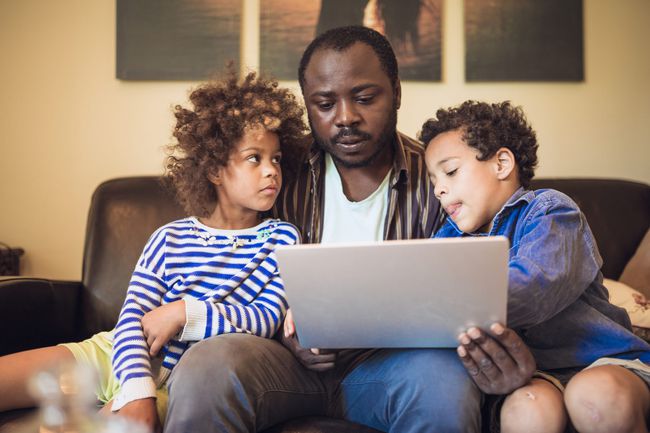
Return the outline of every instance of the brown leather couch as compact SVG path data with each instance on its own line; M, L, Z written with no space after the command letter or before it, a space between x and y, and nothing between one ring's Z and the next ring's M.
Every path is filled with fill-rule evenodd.
M2 334L0 341L0 355L28 349L83 339L99 331L111 329L116 321L133 267L148 237L156 228L169 221L184 216L183 212L170 195L161 188L157 176L113 179L103 183L97 188L92 198L87 224L81 281L56 281L34 278L4 278L0 280L0 327ZM603 272L607 278L617 279L650 225L650 185L622 180L569 178L565 179L535 179L532 188L555 188L571 196L581 206L594 233L604 260ZM268 433L377 432L372 429L342 421L322 417L293 420L271 429ZM12 431L29 411L22 410L0 413L0 431Z

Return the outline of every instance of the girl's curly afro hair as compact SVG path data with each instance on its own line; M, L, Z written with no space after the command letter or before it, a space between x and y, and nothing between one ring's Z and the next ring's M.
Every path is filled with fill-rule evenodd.
M306 149L306 126L303 120L303 110L289 89L279 88L276 81L259 77L252 71L240 82L231 66L224 79L202 84L191 93L189 98L193 108L175 107L176 126L172 132L178 143L169 147L170 155L166 161L165 183L174 188L177 198L188 214L203 217L209 216L217 203L216 191L208 176L217 172L218 168L227 165L232 149L248 130L260 128L276 133L279 137L282 154L281 164L284 178L290 178L295 172L299 161Z
M528 123L522 109L511 105L509 101L491 104L483 102L467 101L457 107L437 110L435 118L427 120L422 127L419 138L426 146L433 138L442 133L459 129L463 131L463 140L471 147L478 151L477 160L484 161L494 156L499 148L506 147L513 153L518 167L518 178L521 185L526 188L530 185L538 161L536 156L538 145L535 133Z

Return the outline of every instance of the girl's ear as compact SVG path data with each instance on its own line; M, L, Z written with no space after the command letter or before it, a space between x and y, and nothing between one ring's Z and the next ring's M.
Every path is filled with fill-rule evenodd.
M211 173L207 176L210 181L211 182L216 186L220 186L221 184L221 179L219 171L214 172L216 173Z
M516 161L514 155L510 149L503 147L497 151L496 156L496 175L499 180L506 180L514 170L516 166Z

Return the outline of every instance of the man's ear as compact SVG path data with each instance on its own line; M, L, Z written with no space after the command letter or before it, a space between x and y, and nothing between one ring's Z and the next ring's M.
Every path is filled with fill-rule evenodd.
M516 161L514 155L511 150L505 147L503 147L496 151L496 175L499 180L506 180L511 174L516 167Z
M401 105L401 84L399 78L398 78L395 84L395 91L394 89L395 97L395 109L399 109Z

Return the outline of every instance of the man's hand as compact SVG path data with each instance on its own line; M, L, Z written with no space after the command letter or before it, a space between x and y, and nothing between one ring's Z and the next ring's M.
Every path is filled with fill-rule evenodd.
M157 307L144 315L141 321L145 338L149 347L149 352L152 357L156 356L160 350L168 341L182 330L186 322L185 301L181 300Z
M286 314L281 341L284 346L288 348L305 368L315 371L324 371L332 369L335 365L336 355L336 351L328 351L321 349L309 349L301 347L295 332L295 324L293 320L291 309L289 309Z
M472 328L459 336L460 345L457 349L458 354L467 371L481 391L487 394L508 394L529 382L536 369L536 364L531 352L518 335L512 330L496 322L490 328L489 334L477 328Z
M140 399L129 402L116 412L111 412L112 401L108 402L100 411L103 415L110 416L120 416L144 425L153 433L162 433L162 427L158 415L156 407L156 398L150 398Z

